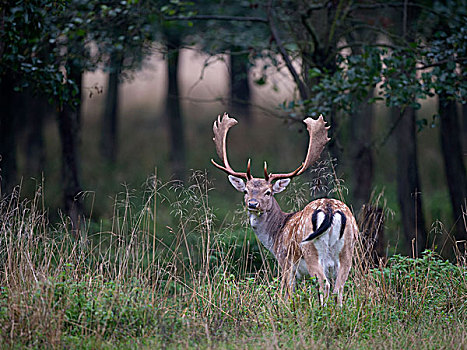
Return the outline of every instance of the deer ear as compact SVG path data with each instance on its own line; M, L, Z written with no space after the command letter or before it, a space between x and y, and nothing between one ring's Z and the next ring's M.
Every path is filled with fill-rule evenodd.
M229 174L228 178L230 182L236 190L241 191L239 192L244 192L244 191L246 187L244 182L241 178L230 175Z
M274 194L279 193L285 190L291 180L288 178L284 179L281 179L276 181L273 186L273 192Z

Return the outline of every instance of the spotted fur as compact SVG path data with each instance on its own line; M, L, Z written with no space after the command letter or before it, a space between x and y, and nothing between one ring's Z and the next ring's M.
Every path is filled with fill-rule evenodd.
M355 219L350 210L343 202L334 199L324 198L316 200L310 203L301 211L294 213L284 213L273 196L274 192L272 184L262 179L253 178L245 183L240 179L229 178L236 189L245 193L245 203L248 208L248 203L253 200L259 204L257 209L249 211L250 223L257 236L264 246L273 253L282 269L283 273L282 286L289 295L293 290L297 279L307 275L316 276L320 286L322 303L327 298L332 287L334 293L338 293L338 303L342 303L344 283L347 279L351 266L354 243L358 234L358 229Z

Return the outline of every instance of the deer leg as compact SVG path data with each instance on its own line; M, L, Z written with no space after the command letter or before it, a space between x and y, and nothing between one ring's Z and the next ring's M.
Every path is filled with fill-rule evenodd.
M281 283L281 291L285 292L285 293L286 298L290 298L293 293L295 289L296 280L295 277L295 272L296 268L294 264L292 263L285 263L282 269L283 273Z
M333 293L337 293L337 297L338 305L342 306L343 300L343 293L344 285L348 277L351 267L352 258L350 251L343 249L339 255L339 261L337 275L334 288Z
M324 272L323 266L320 264L318 251L316 247L313 243L301 244L302 252L302 256L306 263L308 272L311 277L316 277L318 282L319 288L319 294L321 305L324 305L327 300L329 296L330 288L330 284Z
M350 269L350 264L347 268L347 266L340 266L334 288L333 293L337 293L337 297L338 305L342 307L343 299L343 293L344 285L348 277L348 276Z
M322 267L317 258L316 259L305 255L304 259L307 265L308 271L311 277L316 277L318 282L319 288L319 294L321 305L324 305L329 296L330 284L325 275Z
M308 268L310 275L316 277L318 282L320 295L319 294L321 305L325 305L326 302L329 296L330 288L330 284L325 275L321 265L318 263L313 266Z

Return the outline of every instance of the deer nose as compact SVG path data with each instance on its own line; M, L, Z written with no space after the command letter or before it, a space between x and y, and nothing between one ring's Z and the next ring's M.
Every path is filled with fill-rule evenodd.
M255 199L252 199L248 200L248 208L251 209L257 209L259 205L259 202Z

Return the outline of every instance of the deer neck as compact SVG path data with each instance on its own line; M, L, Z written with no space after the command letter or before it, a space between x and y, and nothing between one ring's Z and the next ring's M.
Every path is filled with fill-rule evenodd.
M285 213L281 210L280 206L274 198L272 198L273 204L270 210L262 212L260 215L252 212L249 213L249 218L251 226L253 230L258 238L266 248L274 254L273 247L274 247L274 243L288 218L289 218L291 214Z

